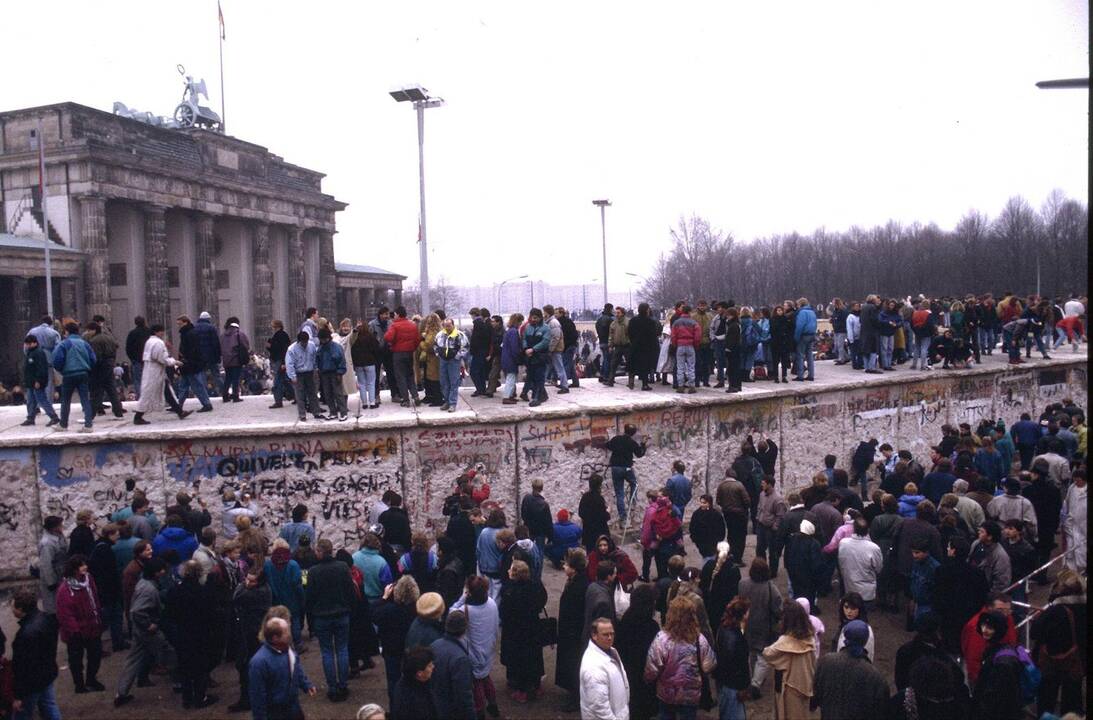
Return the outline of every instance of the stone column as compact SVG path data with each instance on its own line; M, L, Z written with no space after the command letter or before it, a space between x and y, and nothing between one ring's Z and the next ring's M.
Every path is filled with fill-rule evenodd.
M85 266L86 296L85 311L88 318L98 314L106 318L108 324L112 326L109 296L108 245L105 213L106 197L94 195L84 195L79 198L80 203L83 249L87 255Z
M144 209L144 233L146 288L146 319L149 325L160 324L170 328L169 317L168 265L165 214L167 207L158 205L146 205Z
M256 342L258 337L265 337L269 331L273 310L273 276L270 261L270 248L269 225L263 222L256 222L254 226L252 257L254 270L254 277L255 327L252 336L252 345Z
M32 323L32 302L28 278L15 276L11 277L13 320L17 333L23 333L28 328L37 323L38 318L34 318ZM19 336L20 344L23 336Z
M356 293L357 297L356 308L357 317L367 321L371 319L368 315L370 304L369 299L372 292L370 288L361 288Z
M318 231L319 253L319 290L318 297L321 308L320 313L338 314L336 272L332 233L325 231Z
M287 283L289 291L288 304L288 310L290 317L286 319L286 327L291 328L297 328L304 319L304 313L307 308L306 291L306 279L304 255L303 230L298 226L288 226L288 276Z
M72 278L62 278L59 282L60 302L58 316L70 315L74 317L79 317L77 305L77 291L76 280Z
M223 319L218 317L218 289L216 283L216 276L213 261L215 253L214 218L206 214L200 213L195 216L195 241L196 275L198 290L197 296L199 301L198 313L206 311L213 316L214 324L219 324Z
M402 304L402 289L394 289L394 298L393 302L396 307Z

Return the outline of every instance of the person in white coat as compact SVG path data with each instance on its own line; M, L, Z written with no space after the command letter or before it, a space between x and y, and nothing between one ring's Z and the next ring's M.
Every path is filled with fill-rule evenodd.
M592 624L589 644L582 658L580 669L580 707L582 720L629 720L629 684L620 656L613 646L615 632L613 622L606 618L598 618Z
M879 546L870 539L868 522L864 518L860 517L854 520L852 534L840 541L837 551L837 559L840 576L845 592L858 592L866 603L873 603L876 599L877 581L883 565L883 556Z
M1086 573L1087 543L1087 489L1086 472L1083 468L1072 471L1071 482L1064 499L1062 511L1062 526L1065 550L1073 550L1064 561L1066 567L1075 571L1084 577Z
M144 417L147 413L160 410L167 406L182 419L190 415L192 411L184 411L167 387L167 367L175 367L178 363L168 352L164 341L165 327L161 324L154 324L149 328L152 334L145 343L143 353L143 369L141 380L140 397L134 419L134 425L143 425L150 424Z

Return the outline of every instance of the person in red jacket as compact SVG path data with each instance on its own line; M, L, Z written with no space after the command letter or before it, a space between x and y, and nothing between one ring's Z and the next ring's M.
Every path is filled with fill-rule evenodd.
M1007 645L1017 645L1016 629L1011 612L1011 600L1009 596L1003 593L995 593L990 596L987 604L966 623L962 630L960 639L961 651L968 677L969 685L974 686L978 678L982 663L983 654L987 646L987 641L978 633L978 624L982 615L991 611L1000 611L1006 616L1007 630L1002 642Z
M691 306L684 305L678 318L674 319L671 324L671 343L676 349L676 362L679 379L677 392L695 394L696 377L695 370L696 353L700 343L702 334L701 325L690 316Z
M397 389L403 398L401 405L409 408L411 402L415 405L419 404L413 364L413 358L421 339L421 335L415 323L408 319L405 307L399 306L395 309L396 317L384 334L384 338L392 354L396 378L398 385Z
M102 691L106 688L97 679L102 657L101 635L103 630L101 606L94 580L89 573L86 559L81 555L72 555L65 564L62 580L56 592L57 617L60 635L67 647L68 659L77 694L92 691ZM86 653L87 658L86 675L84 671L83 658Z
M617 580L624 590L629 591L634 582L638 579L638 571L624 550L619 549L609 535L600 535L597 541L596 546L588 557L589 577L594 579L596 575L596 567L601 560L609 560L615 563L617 574Z

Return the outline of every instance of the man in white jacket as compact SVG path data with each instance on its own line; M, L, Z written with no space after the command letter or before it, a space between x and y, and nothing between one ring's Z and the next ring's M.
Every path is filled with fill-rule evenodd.
M879 546L870 539L868 522L860 517L854 521L852 534L842 539L838 545L837 554L839 570L845 592L857 592L870 607L875 602L878 577L883 565L883 557Z
M592 622L590 641L580 664L580 707L582 720L629 720L629 688L627 676L618 652L613 647L615 631L611 619L599 618Z

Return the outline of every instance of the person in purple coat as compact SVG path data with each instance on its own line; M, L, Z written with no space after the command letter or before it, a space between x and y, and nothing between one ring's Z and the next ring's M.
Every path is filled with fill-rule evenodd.
M501 371L504 377L504 382L502 390L502 404L516 404L516 385L518 369L522 352L522 347L519 329L525 319L521 313L514 313L510 315L501 345Z

